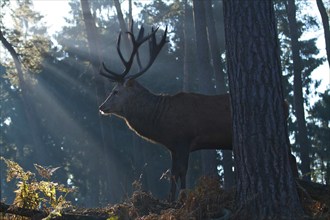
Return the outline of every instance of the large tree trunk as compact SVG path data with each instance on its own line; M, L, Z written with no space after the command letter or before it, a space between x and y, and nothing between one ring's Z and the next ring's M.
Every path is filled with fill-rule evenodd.
M329 21L329 17L326 11L326 9L322 1L323 0L316 0L318 8L320 12L321 17L324 31L325 42L326 46L326 50L329 67L330 67L330 32Z
M209 47L207 39L206 24L204 1L197 0L193 0L193 9L195 29L196 39L197 66L199 82L199 91L205 94L209 94L210 95L215 93L214 85L212 81L212 69L210 64ZM215 150L210 150L206 151L202 151L202 156L203 174L208 175L217 176L217 154Z
M309 151L310 153L310 144L307 135L307 129L305 117L304 112L304 99L302 91L302 65L300 55L300 49L298 39L298 30L296 18L296 8L294 0L288 0L288 4L286 4L289 23L289 27L291 40L291 45L293 65L294 77L294 103L295 115L297 119L298 129L296 133L296 140L298 145L300 149L301 169L303 176L304 180L310 180L311 173L310 164Z
M235 169L237 184L236 203L240 212L235 219L301 219L303 214L289 160L289 145L286 132L286 122L281 83L281 67L273 4L271 0L255 0L251 1L241 0L224 0L224 6L227 61L233 116L233 148L235 160Z

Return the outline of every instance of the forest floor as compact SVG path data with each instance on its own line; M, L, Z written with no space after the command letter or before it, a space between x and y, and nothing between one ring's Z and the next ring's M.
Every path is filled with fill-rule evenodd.
M72 207L61 210L62 215L51 219L63 219L67 220L74 219L87 219L96 220L100 219L113 220L157 220L161 219L168 220L190 220L188 219L205 220L209 219L212 220L235 219L235 202L234 204L235 189L225 190L220 187L219 181L211 178L201 178L199 182L194 189L181 191L176 202L171 203L157 199L150 193L139 190L135 191L129 199L122 203L100 208L86 208ZM307 219L315 219L330 220L330 187L313 183L309 183L302 181L298 181L298 185L299 193ZM34 213L33 219L41 219L45 217L45 213L40 212L39 214ZM13 219L13 215L6 214L0 215L0 219ZM4 213L4 209L1 203L1 208L0 212ZM16 210L17 214L25 210Z

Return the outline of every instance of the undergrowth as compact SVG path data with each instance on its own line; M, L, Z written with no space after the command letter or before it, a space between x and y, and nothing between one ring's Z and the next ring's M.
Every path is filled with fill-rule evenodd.
M66 200L66 196L74 191L74 189L66 187L62 184L51 181L51 177L53 174L59 167L55 168L49 168L34 164L35 169L36 168L38 175L30 171L25 171L18 163L0 156L0 159L4 161L8 168L7 171L6 181L8 182L16 179L16 183L17 189L13 192L15 192L15 198L12 205L22 208L36 210L41 210L45 211L50 214L44 219L47 220L52 218L56 216L61 216L61 210L71 206L70 202ZM11 219L24 219L24 218L16 216L11 216Z

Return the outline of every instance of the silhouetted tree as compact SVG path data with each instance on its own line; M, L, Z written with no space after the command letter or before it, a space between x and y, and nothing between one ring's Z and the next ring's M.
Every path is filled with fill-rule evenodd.
M289 12L288 7L288 1L276 1L275 5L280 39L279 39L281 47L281 57L283 77L282 83L285 90L285 97L289 102L291 113L288 120L289 126L289 131L293 138L292 141L292 150L301 158L299 166L300 170L309 163L312 164L313 162L318 160L317 155L313 153L316 149L311 148L307 149L310 152L306 154L306 148L304 146L300 147L298 118L297 114L301 113L301 110L297 109L295 96L299 94L293 91L298 88L294 84L294 78L297 79L294 75L299 69L301 79L303 106L308 109L309 104L309 100L308 96L318 87L319 83L312 78L311 73L316 70L316 68L324 62L324 58L317 57L319 51L316 45L316 38L303 39L303 34L306 32L315 31L318 27L316 20L313 16L306 15L303 10L307 7L310 7L309 2L297 1L295 5L295 28L294 32L299 40L295 42L295 45L299 47L299 51L294 51L292 45L292 39L290 27L290 20L292 20L292 12ZM309 155L307 160L303 161L303 154ZM311 133L307 133L307 138L310 139ZM294 56L299 58L299 60L294 61ZM289 13L291 13L290 19L288 19ZM304 174L307 171L303 171Z
M210 64L210 60L209 45L207 39L205 10L204 1L193 0L193 11L195 28L196 44L196 53L197 59L196 59L198 75L198 80L199 92L210 95L215 93L214 84L212 81L213 76L213 72ZM217 154L215 150L209 151L201 151L202 157L202 161L203 171L204 175L217 175Z
M326 11L326 9L322 0L316 0L317 4L321 17L323 26L325 42L326 46L326 50L329 67L330 67L330 32L329 21L329 17Z
M14 29L6 28L1 21L0 39L3 46L9 53L13 61L2 63L7 67L6 72L7 77L15 87L19 88L21 101L23 105L23 108L28 129L24 132L28 132L28 137L23 145L19 146L19 151L24 152L24 144L33 154L30 155L36 163L45 164L47 156L51 153L45 150L41 135L40 123L38 121L38 116L35 111L36 104L33 99L33 73L37 73L40 72L42 64L43 56L48 52L50 45L49 39L45 37L46 28L39 25L35 25L42 17L39 13L34 11L32 2L28 1L22 1L24 2L19 2L11 21L14 23ZM5 2L0 6L5 8Z
M289 145L286 132L286 121L283 104L283 97L281 81L281 68L279 50L273 4L271 0L259 0L251 1L239 0L233 1L225 0L224 5L227 63L233 115L233 148L235 160L235 170L237 182L236 197L237 206L240 212L235 219L301 219L303 214L289 161Z
M191 91L192 85L192 77L193 65L194 57L193 59L192 49L191 45L194 43L192 34L194 29L193 30L192 23L192 9L189 5L187 0L185 0L184 3L184 55L183 60L184 58L183 66L184 64L183 71L183 92L187 92Z
M216 83L216 90L218 94L222 94L227 93L228 89L227 87L223 64L221 56L220 45L218 41L217 32L215 26L215 22L213 14L212 5L212 1L204 1L205 7L207 26L207 33L210 51L212 64L212 68L214 75ZM222 160L224 175L224 188L231 188L234 184L234 174L232 168L233 167L232 152L230 151L222 151L223 162ZM222 33L223 34L224 30Z
M318 160L314 160L313 166L316 171L312 173L312 180L324 183L328 185L330 184L330 153L329 149L330 143L330 129L329 125L330 117L330 90L328 89L321 95L321 99L314 104L309 111L309 119L308 128L311 135L311 142L314 147L313 148L318 156Z
M294 101L295 115L297 118L298 130L296 134L297 144L298 142L302 164L301 168L304 180L310 180L310 176L311 172L310 165L311 164L309 155L310 151L310 144L307 135L307 130L304 109L304 102L302 80L302 68L300 56L300 48L298 38L298 30L296 18L296 8L294 0L288 0L287 6L290 34L293 65L294 79L293 88L294 86Z

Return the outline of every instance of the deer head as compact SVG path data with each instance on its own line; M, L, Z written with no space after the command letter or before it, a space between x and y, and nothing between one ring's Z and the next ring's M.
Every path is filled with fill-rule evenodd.
M138 83L134 80L146 72L151 66L162 48L167 41L166 39L167 31L167 27L159 43L157 43L156 36L158 29L152 28L151 33L144 37L144 28L142 25L136 38L133 32L133 21L132 23L130 32L126 32L129 36L132 46L132 50L128 60L125 59L120 48L121 36L120 32L117 43L117 51L120 59L123 64L124 69L121 73L117 73L107 68L103 62L102 64L100 74L106 77L110 80L117 83L110 95L106 99L99 108L100 113L105 115L110 114L116 114L121 116L128 102L134 101L136 96L146 90ZM149 60L143 68L139 56L139 49L142 44L147 41L149 42ZM139 71L137 73L129 74L131 68L134 60L135 58L139 67Z

